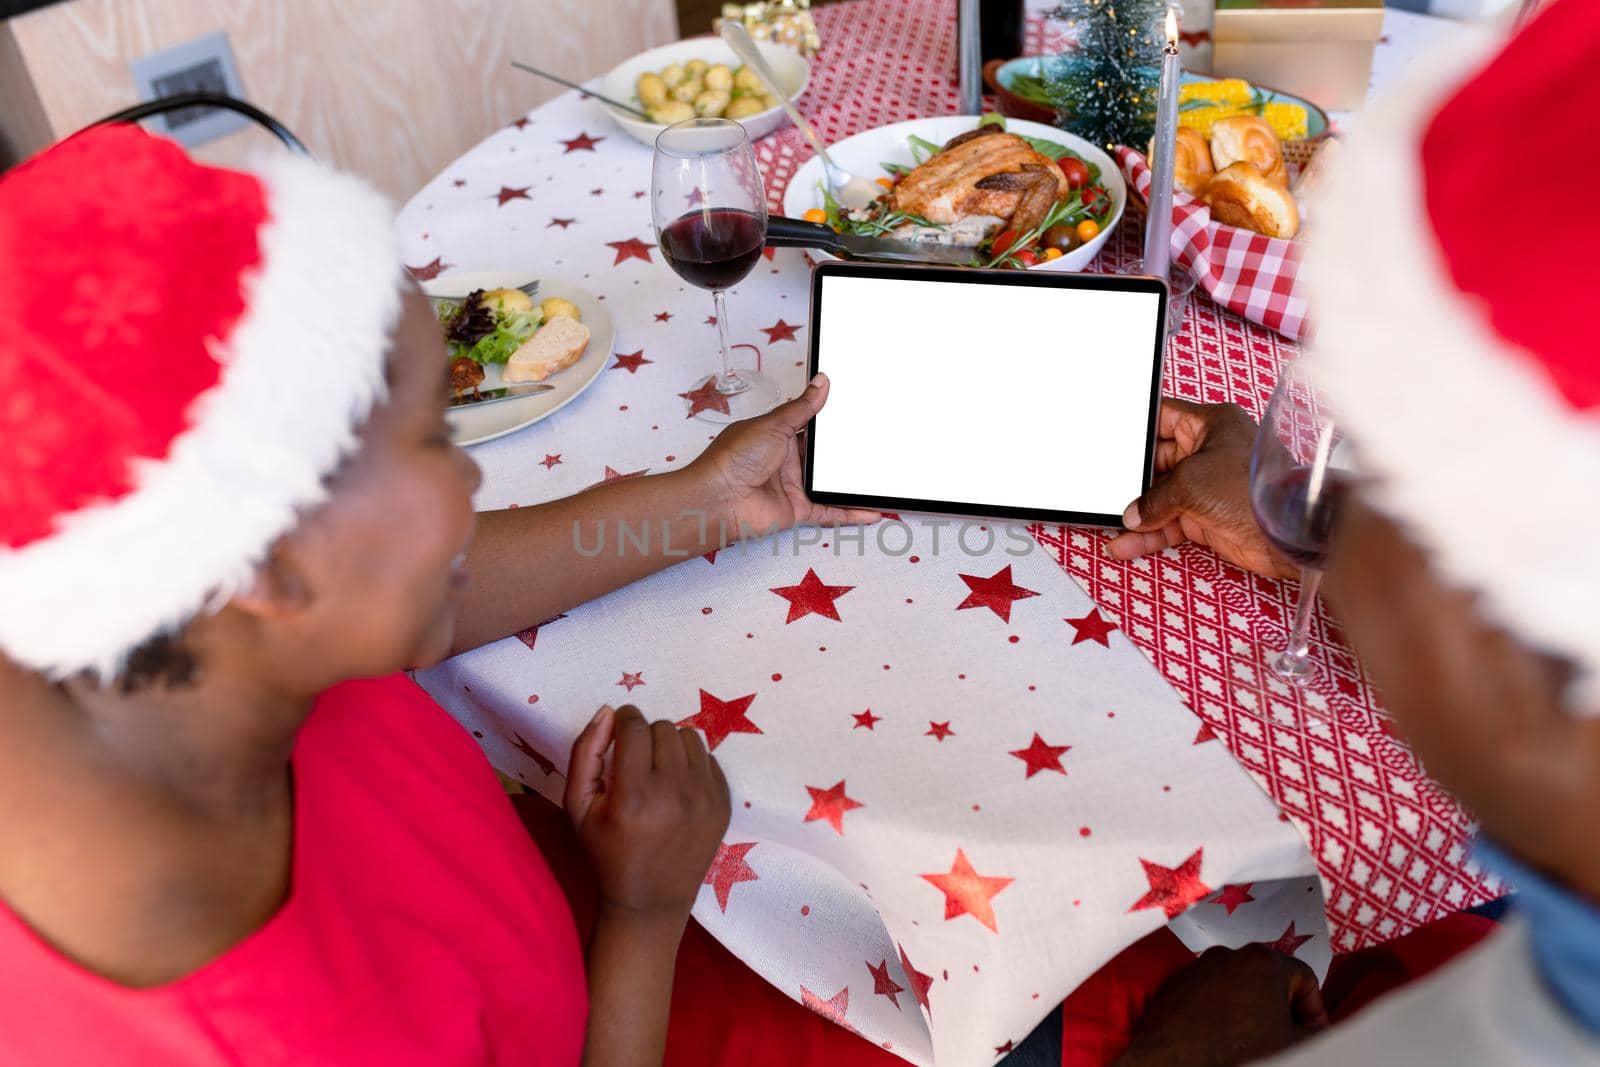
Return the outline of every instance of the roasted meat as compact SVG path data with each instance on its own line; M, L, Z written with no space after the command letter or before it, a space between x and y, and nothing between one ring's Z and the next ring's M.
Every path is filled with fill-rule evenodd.
M894 186L890 205L893 209L949 226L971 216L992 216L1005 226L1020 231L1031 229L1043 219L1054 203L1069 196L1070 187L1058 167L1021 138L988 124L951 139L942 151L908 173Z

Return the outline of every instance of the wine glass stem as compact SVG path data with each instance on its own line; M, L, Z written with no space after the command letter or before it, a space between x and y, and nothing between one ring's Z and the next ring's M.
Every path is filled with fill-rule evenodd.
M1302 568L1300 594L1287 647L1284 656L1300 663L1306 661L1309 651L1309 634L1311 619L1323 573L1319 568Z
M720 349L720 371L717 377L716 386L719 393L730 394L738 392L745 386L734 371L731 361L724 290L716 288L713 292L716 325Z

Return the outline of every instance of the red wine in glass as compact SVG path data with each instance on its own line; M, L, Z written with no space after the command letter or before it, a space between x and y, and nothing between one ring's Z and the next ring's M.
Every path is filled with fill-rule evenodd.
M725 293L749 275L761 257L767 229L766 188L746 132L738 123L722 119L690 119L669 127L658 134L652 168L652 217L659 247L670 268L688 283L711 292L719 354L717 369L682 392L691 416L722 424L762 414L776 405L779 395L778 382L758 369L733 367Z
M1333 416L1304 369L1286 366L1265 412L1252 453L1250 467L1250 498L1257 523L1274 546L1301 568L1299 599L1285 649L1267 663L1276 676L1294 685L1303 684L1314 670L1310 655L1310 631L1312 615L1336 520L1351 487L1348 473L1336 460L1340 438Z
M1327 469L1323 472L1322 483L1314 501L1310 500L1310 484L1314 473L1312 467L1294 467L1266 479L1257 491L1253 503L1256 518L1266 536L1279 551L1302 568L1324 569L1326 563L1334 526L1349 490L1349 479L1342 471Z
M745 278L759 260L764 245L765 229L763 221L751 212L733 208L688 211L663 228L659 236L660 249L675 272L695 287L710 290L728 289Z

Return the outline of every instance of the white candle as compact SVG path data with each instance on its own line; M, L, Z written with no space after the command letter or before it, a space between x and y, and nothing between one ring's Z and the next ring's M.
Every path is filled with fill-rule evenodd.
M1175 142L1181 70L1179 60L1177 19L1174 10L1169 7L1165 22L1166 44L1164 48L1151 164L1152 180L1143 261L1144 272L1166 281L1168 274L1171 240Z

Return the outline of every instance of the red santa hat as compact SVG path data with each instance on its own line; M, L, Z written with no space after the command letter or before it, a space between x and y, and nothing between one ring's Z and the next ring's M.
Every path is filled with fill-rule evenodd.
M399 311L402 276L387 203L367 185L302 158L280 157L253 174L199 165L172 143L124 126L98 128L71 138L0 177L0 652L25 667L59 678L86 670L111 678L138 645L220 605L247 583L272 543L328 495L327 478L356 445L357 431L385 390L385 356Z
M1558 0L1497 53L1498 40L1459 48L1361 118L1316 215L1330 221L1314 235L1307 264L1319 328L1313 365L1375 481L1371 498L1426 548L1443 579L1479 593L1487 615L1535 647L1574 660L1584 676L1571 696L1574 709L1600 713L1600 345L1600 200L1595 188L1600 148L1587 127L1600 108L1600 5L1587 0Z

